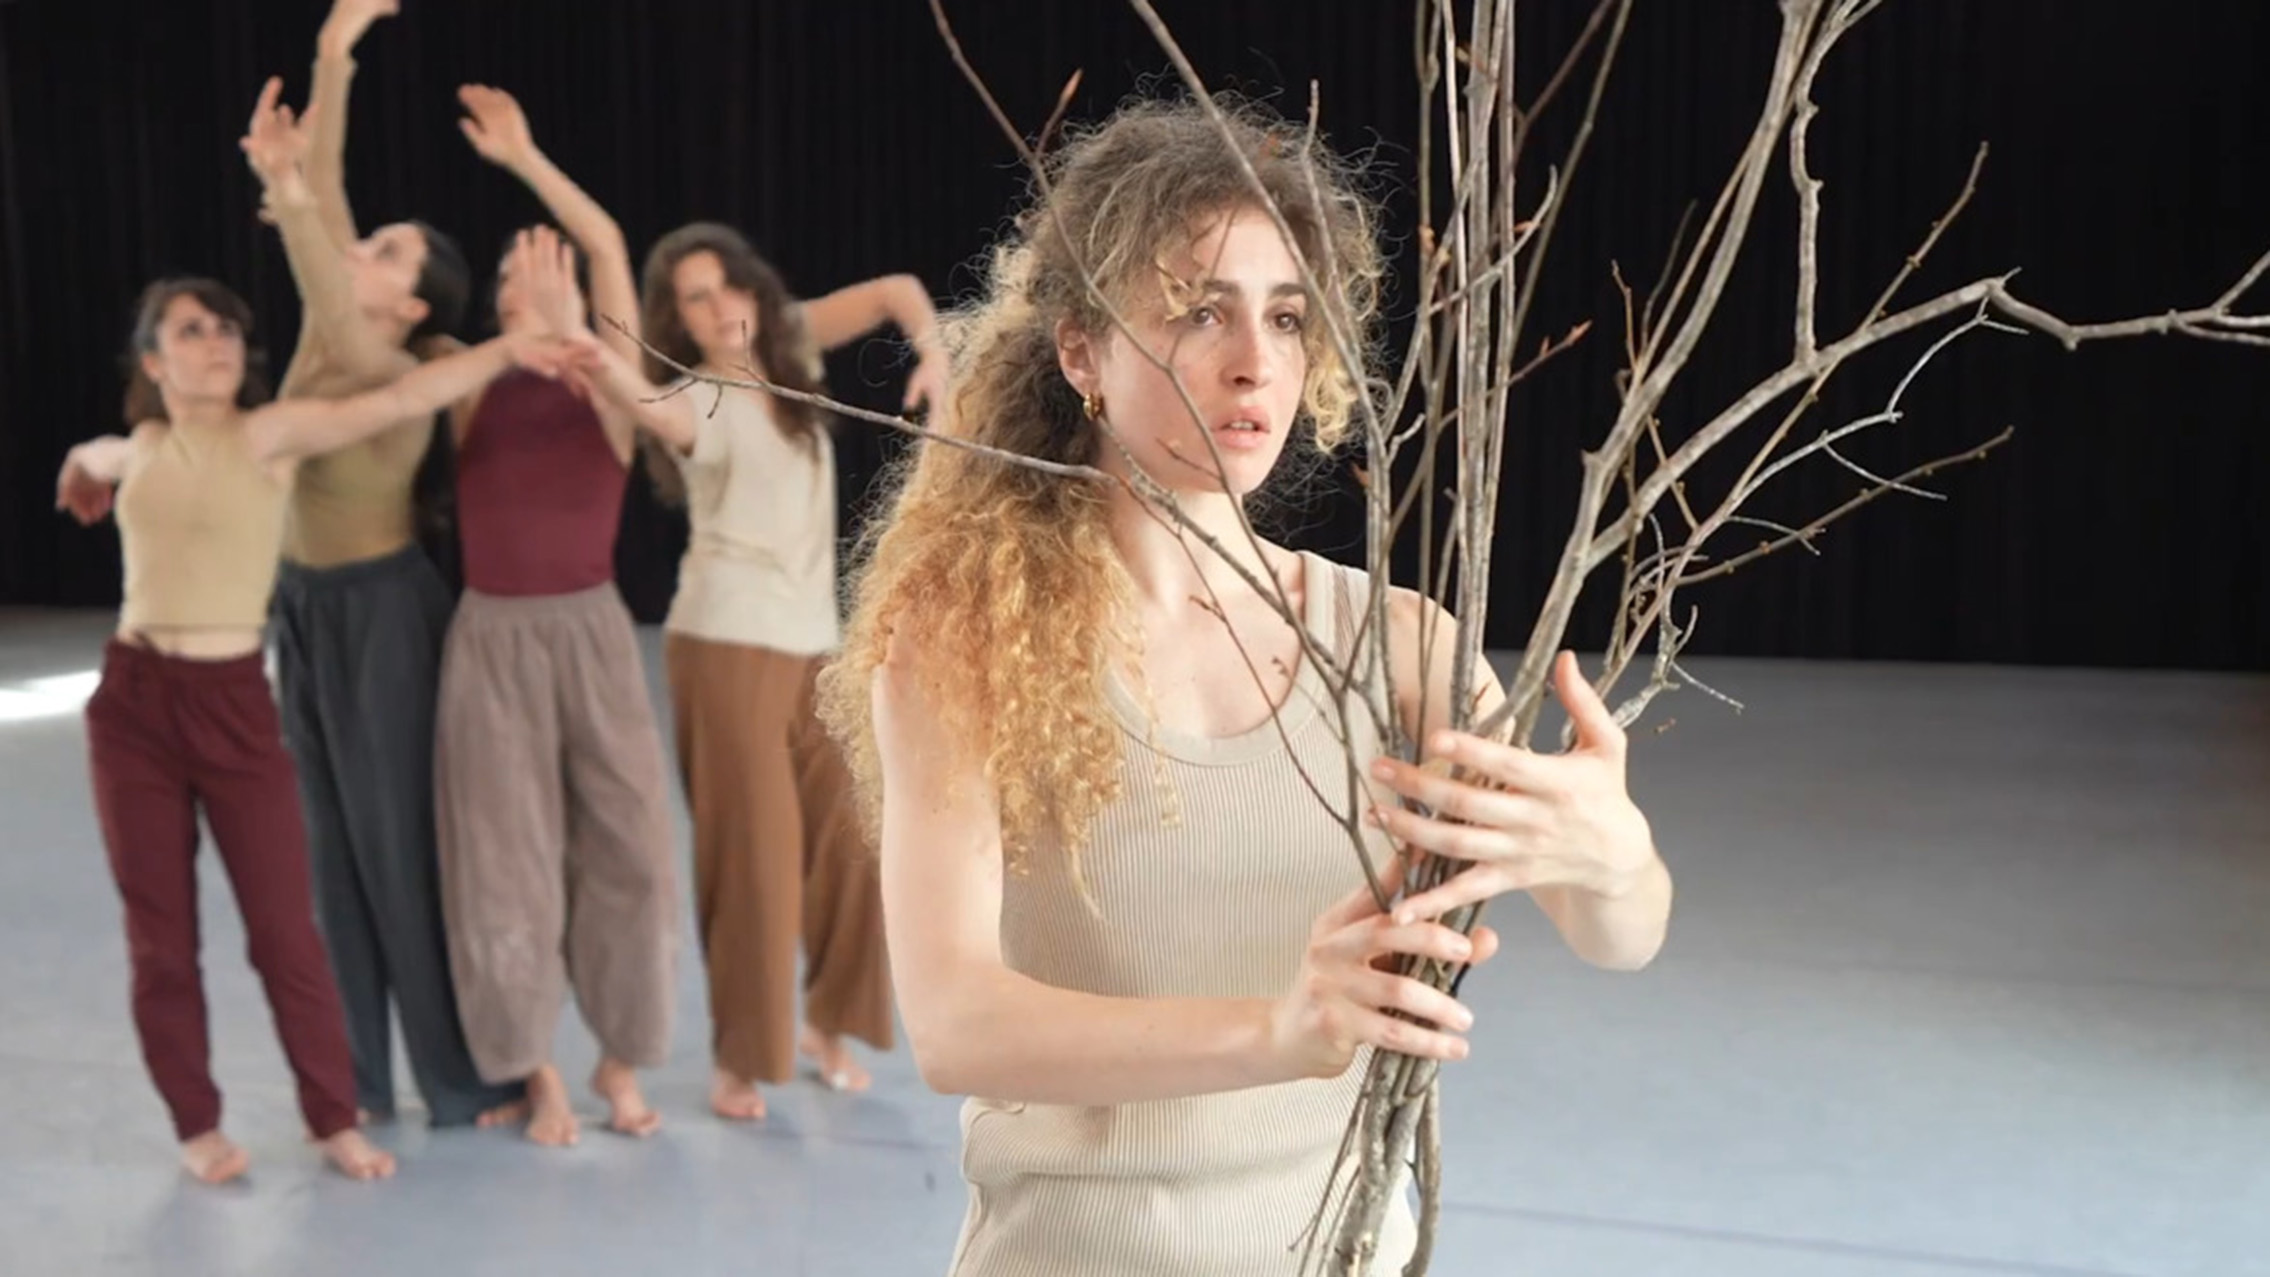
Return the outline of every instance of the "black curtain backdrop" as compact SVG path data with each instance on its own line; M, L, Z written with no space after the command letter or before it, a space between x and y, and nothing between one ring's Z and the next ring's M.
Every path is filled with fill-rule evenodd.
M520 96L544 148L618 216L636 249L695 217L743 226L807 296L883 271L916 271L942 301L962 295L1023 183L1014 155L952 66L922 0L410 0L363 41L349 148L349 185L361 225L418 215L453 231L485 274L510 230L540 214L532 196L474 156L455 131L454 86L488 81ZM1699 652L2049 664L2270 669L2270 533L2246 505L2261 488L2270 349L2147 338L2066 352L2047 339L1986 333L1943 353L1909 393L1906 420L1853 450L1880 471L1954 451L2014 424L2014 443L1941 482L1949 502L1886 498L1825 537L1819 558L1792 553L1699 589ZM1978 196L1906 296L2021 266L2020 294L2077 321L2208 301L2270 245L2270 95L2255 65L2270 48L2270 7L2213 0L1891 0L1840 47L1820 83L1814 154L1825 188L1822 331L1853 322L1958 188L1978 142L1993 144ZM71 443L116 427L117 355L137 288L161 272L211 273L248 294L277 367L297 326L296 296L234 144L263 76L278 72L301 101L323 5L314 0L17 0L0 21L0 603L94 605L117 598L117 540L52 513L53 473ZM1686 202L1708 203L1756 113L1778 22L1770 0L1642 0L1552 257L1537 335L1596 320L1588 343L1529 386L1518 407L1496 552L1491 642L1521 643L1572 514L1578 452L1606 427L1620 343L1610 264L1652 281ZM1325 129L1345 148L1371 151L1399 256L1411 249L1412 0L1209 0L1162 5L1202 72L1299 114L1319 80ZM1017 122L1035 130L1072 70L1086 72L1075 115L1094 119L1167 68L1135 16L1107 0L952 0L965 45ZM1688 430L1788 355L1792 198L1778 173L1732 289L1665 422ZM635 486L619 547L622 585L641 616L658 616L670 592L683 525ZM1348 559L1360 554L1362 524L1345 479L1329 479L1283 513L1292 540ZM1851 368L1816 416L1822 425L1873 412L1928 335ZM830 366L836 393L864 406L895 406L902 355L881 341L843 352ZM1584 18L1582 0L1526 0L1522 71L1534 87ZM900 439L850 423L840 437L847 536ZM1795 521L1851 495L1852 475L1818 464L1790 481L1754 513ZM1573 638L1597 644L1604 612L1595 597ZM1540 154L1555 154L1575 115L1558 113Z

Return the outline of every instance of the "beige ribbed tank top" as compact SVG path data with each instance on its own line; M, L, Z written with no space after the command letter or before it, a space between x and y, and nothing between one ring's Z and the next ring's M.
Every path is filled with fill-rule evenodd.
M1206 739L1153 728L1136 698L1114 678L1106 691L1123 728L1122 797L1099 815L1082 866L1097 909L1083 902L1061 855L1039 847L1004 885L1000 938L1013 970L1061 988L1122 997L1278 997L1291 987L1316 916L1364 881L1342 829L1300 779L1296 759L1337 807L1347 803L1344 756L1322 678L1305 661L1279 718L1233 738ZM971 1198L952 1272L957 1277L1157 1277L1170 1274L1296 1274L1304 1231L1321 1202L1370 1057L1362 1054L1342 1076L1183 1099L1090 1108L969 1099L962 1113L963 1164ZM1364 573L1303 553L1306 620L1311 632L1346 650L1368 581ZM1416 1240L1412 1215L1400 1201L1384 1229L1377 1273L1398 1272ZM1356 745L1366 766L1379 745L1360 711ZM1386 845L1374 837L1374 863L1386 863Z
M132 461L116 496L114 515L120 530L124 564L122 628L260 629L265 625L270 597L277 574L289 488L253 457L241 425L208 429L167 425L136 430Z

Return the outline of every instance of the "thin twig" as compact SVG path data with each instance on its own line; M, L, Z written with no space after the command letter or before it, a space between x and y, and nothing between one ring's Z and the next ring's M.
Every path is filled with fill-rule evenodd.
M1981 459L2014 436L2014 427L2007 427L1995 436L1972 448L1916 466L1884 485L1864 491L1811 522L1806 528L1699 571L1684 573L1677 580L1682 588L1729 574L1750 563L1800 540L1815 537L1828 525L1892 490L1892 483L1910 483L1952 466Z
M1921 266L1946 230L1962 213L1975 193L1979 176L1989 153L1988 143L1982 141L1975 152L1968 173L1954 200L1929 229L1919 247L1905 259L1902 266L1868 310L1860 325L1864 329L1879 318L1904 284Z

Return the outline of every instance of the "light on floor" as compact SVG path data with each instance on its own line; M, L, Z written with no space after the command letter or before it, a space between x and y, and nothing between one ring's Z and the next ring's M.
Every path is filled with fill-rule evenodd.
M24 721L66 715L80 711L99 683L99 670L89 669L81 671L0 685L0 723Z

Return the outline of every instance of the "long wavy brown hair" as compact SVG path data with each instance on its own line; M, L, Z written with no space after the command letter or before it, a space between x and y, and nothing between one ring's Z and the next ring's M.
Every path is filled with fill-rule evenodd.
M1060 478L927 440L912 449L860 544L843 650L821 676L819 714L847 753L870 831L877 830L883 796L870 708L871 680L895 636L919 651L930 691L961 756L979 759L998 797L1006 857L1014 869L1034 847L1060 847L1078 881L1080 855L1097 812L1119 794L1121 736L1103 696L1108 663L1136 655L1129 580L1109 535L1106 492L1093 482ZM994 252L984 296L940 323L954 378L943 429L995 448L1060 463L1095 464L1102 437L1060 369L1055 331L1063 320L1100 339L1113 323L1084 283L1082 263L1117 305L1159 302L1168 260L1215 216L1258 204L1237 160L1250 162L1319 280L1337 281L1336 296L1313 298L1299 431L1327 451L1343 440L1366 370L1339 359L1323 314L1332 308L1367 360L1382 268L1370 209L1347 162L1308 142L1304 130L1251 105L1231 106L1230 141L1194 103L1147 101L1125 106L1102 125L1076 131L1048 163L1050 194L1035 198Z
M735 228L716 222L695 222L669 232L656 242L643 265L641 284L641 325L645 342L678 364L691 369L705 357L679 316L674 283L674 271L685 258L704 251L717 255L728 287L752 295L758 306L757 330L748 352L750 368L760 377L783 387L814 394L826 393L820 358L802 321L797 300L778 271ZM639 436L649 474L659 496L670 504L682 504L685 498L683 475L666 447L643 430ZM831 420L816 405L770 396L772 417L791 438L813 443ZM654 385L671 385L684 375L650 352L644 356L644 373Z

